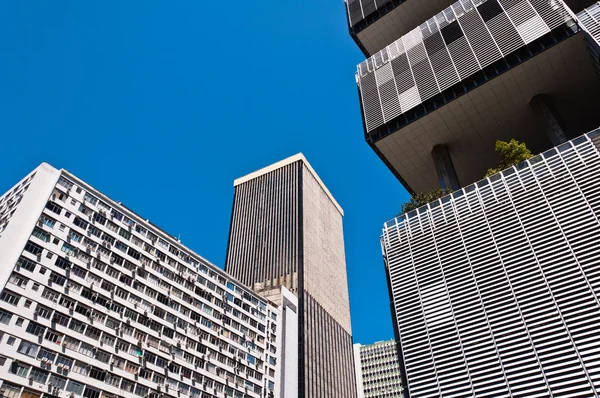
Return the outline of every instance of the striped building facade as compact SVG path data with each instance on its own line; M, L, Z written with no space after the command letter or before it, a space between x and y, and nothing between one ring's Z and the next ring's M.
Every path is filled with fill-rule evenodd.
M473 184L385 224L382 241L385 260L390 280L403 364L410 396L427 397L465 396L490 397L575 397L597 397L600 386L600 337L597 332L600 316L600 246L597 241L600 231L600 131L596 130L552 149L521 164Z
M299 297L299 395L305 397L326 397L355 398L356 392L353 366L352 341L342 223L343 211L304 157L300 153L235 181L235 192L226 264L226 270L247 285L275 301L282 285Z

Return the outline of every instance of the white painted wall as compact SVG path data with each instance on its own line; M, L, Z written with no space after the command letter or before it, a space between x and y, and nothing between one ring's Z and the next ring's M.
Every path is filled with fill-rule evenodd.
M280 398L298 398L298 299L286 288L282 287L281 295L280 318L278 321L277 340L278 359L277 368L279 382L276 384L275 397Z
M354 357L355 368L355 372L357 388L357 398L365 398L364 391L363 379L362 374L362 364L360 352L361 344L358 343L353 345Z
M33 171L36 173L28 189L24 194L21 202L17 205L16 210L6 229L0 238L0 288L4 287L38 219L59 178L61 172L53 167L46 163L43 163Z

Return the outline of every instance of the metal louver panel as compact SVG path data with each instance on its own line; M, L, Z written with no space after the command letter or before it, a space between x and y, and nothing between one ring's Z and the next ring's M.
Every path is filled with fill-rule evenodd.
M410 396L427 397L459 396L464 397L499 397L503 396L544 397L597 397L600 386L600 363L597 358L600 347L600 338L596 326L600 321L600 245L597 238L600 233L600 131L596 130L477 183L386 223L384 227L382 242L405 371Z
M580 12L577 16L579 22L585 30L589 49L599 78L600 78L600 2L597 2L596 4Z
M357 68L357 78L362 100L367 133L390 121L506 56L516 51L554 29L574 20L561 0L460 0L360 64ZM363 0L362 5L364 13L367 0ZM372 6L382 6L371 1Z
M346 5L348 10L350 26L353 26L378 9L382 8L393 0L346 0Z

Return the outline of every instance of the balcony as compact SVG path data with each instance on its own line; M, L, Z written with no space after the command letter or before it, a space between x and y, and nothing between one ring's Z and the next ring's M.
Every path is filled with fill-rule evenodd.
M494 146L495 141L513 138L526 142L532 151L541 152L553 145L542 120L532 105L532 100L542 95L550 101L568 139L600 125L600 117L595 116L600 105L600 83L595 74L594 63L587 49L586 40L594 39L561 0L486 1L476 6L464 0L447 8L358 65L356 76L361 102L366 140L410 192L426 191L440 186L441 177L431 151L439 145L448 148L450 162L461 186L480 179L497 162Z
M346 0L347 17L351 36L366 56L370 56L423 22L454 2L454 0Z

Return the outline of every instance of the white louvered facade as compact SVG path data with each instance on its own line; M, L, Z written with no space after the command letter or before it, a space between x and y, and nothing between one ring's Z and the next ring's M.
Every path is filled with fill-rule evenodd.
M387 223L383 230L382 245L389 276L404 366L410 397L598 397L600 385L600 335L597 330L600 323L600 131L596 130L533 158L523 164L506 170Z
M461 81L566 23L574 23L574 16L561 0L461 0L433 17L358 65L356 77L361 96L366 129L370 132Z

